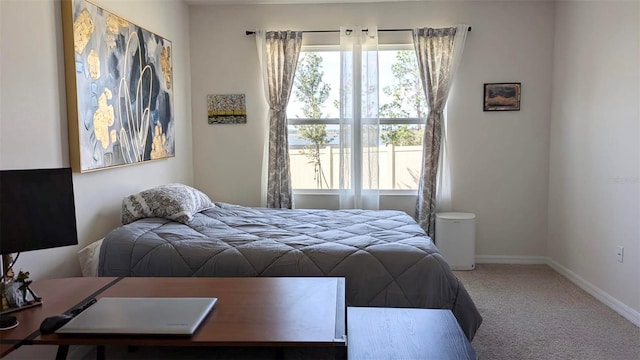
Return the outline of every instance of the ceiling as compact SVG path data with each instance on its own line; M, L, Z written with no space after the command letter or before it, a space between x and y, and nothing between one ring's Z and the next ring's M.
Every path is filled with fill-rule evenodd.
M325 4L348 3L376 3L385 2L389 3L410 1L415 2L448 2L471 1L496 1L494 0L182 0L191 5L243 5L266 4ZM509 1L556 1L554 0L506 0Z
M212 5L238 5L261 4L321 4L344 3L360 3L383 2L419 1L434 1L432 0L184 0L187 4ZM456 1L454 0L439 0L442 1Z

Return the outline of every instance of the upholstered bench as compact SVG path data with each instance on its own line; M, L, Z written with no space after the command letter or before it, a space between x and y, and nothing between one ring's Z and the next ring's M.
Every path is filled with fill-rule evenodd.
M437 359L441 360L454 359L478 359L477 355L458 324L451 310L400 308L347 307L347 351L349 360L363 359Z

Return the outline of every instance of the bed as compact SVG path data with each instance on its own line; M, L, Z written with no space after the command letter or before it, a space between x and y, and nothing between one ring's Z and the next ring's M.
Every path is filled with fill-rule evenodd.
M226 277L249 276L333 276L346 278L346 301L349 306L407 307L451 309L470 341L483 320L464 286L454 275L431 240L411 217L401 211L272 209L248 207L218 202L207 202L208 197L186 211L179 205L167 204L166 188L158 202L158 196L133 195L123 201L123 225L110 232L99 245L98 276L207 276ZM188 201L199 202L192 196Z

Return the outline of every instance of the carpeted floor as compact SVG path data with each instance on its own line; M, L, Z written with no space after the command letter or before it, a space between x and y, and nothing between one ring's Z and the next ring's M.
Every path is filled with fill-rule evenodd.
M480 359L516 359L520 360L533 359L640 360L640 329L546 265L479 264L475 270L454 272L465 285L484 319L472 343Z

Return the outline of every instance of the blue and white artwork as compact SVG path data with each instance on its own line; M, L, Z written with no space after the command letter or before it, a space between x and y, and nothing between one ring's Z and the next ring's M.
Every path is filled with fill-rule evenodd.
M175 156L175 134L172 79L172 46L170 41L85 0L62 0L69 123L71 164L75 171L84 172Z

